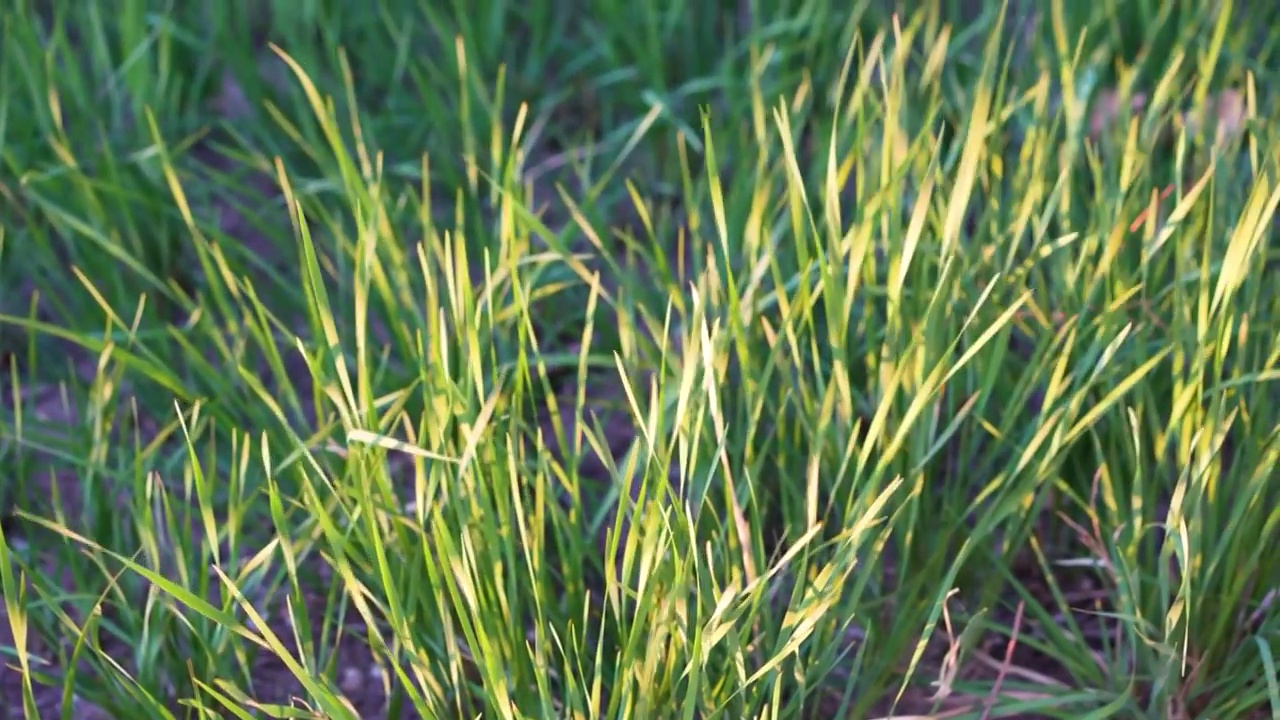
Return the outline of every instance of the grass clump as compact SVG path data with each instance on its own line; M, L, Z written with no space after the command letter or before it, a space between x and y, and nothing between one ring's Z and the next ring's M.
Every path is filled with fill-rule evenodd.
M0 577L7 616L0 704L11 717L643 718L1046 717L1256 718L1280 714L1277 491L1279 354L1274 216L1280 198L1270 99L1258 82L1274 64L1264 11L1236 6L939 3L911 14L819 3L421 6L410 2L194 6L86 1L75 7L26 2L6 21L0 55L0 338L6 398L0 417L0 473L11 512L0 538Z

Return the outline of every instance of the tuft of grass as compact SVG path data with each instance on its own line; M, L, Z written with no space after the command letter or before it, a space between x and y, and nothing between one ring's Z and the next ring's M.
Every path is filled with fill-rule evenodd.
M0 498L14 506L0 534L2 706L11 717L496 717L500 718L1263 717L1280 713L1278 524L1280 327L1273 225L1280 200L1272 101L1258 82L1273 66L1266 11L1231 3L935 3L914 13L812 0L714 5L322 3L85 3L19 3L0 38Z

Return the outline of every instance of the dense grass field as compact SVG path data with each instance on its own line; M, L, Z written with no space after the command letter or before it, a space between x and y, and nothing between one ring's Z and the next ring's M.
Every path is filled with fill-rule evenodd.
M14 0L0 19L0 581L0 718L559 718L590 719L1073 718L1280 718L1280 244L1273 229L1280 196L1280 37L1270 5L1176 0L892 3L797 0L553 2Z

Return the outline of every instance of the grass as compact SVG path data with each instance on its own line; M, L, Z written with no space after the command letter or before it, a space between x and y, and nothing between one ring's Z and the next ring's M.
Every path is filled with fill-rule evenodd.
M1235 3L934 3L911 15L872 2L594 3L184 3L27 0L3 18L0 68L0 487L14 510L0 535L4 717L847 718L896 717L1255 718L1280 716L1280 566L1271 554L1280 544L1280 297L1272 225L1280 194L1271 11Z

